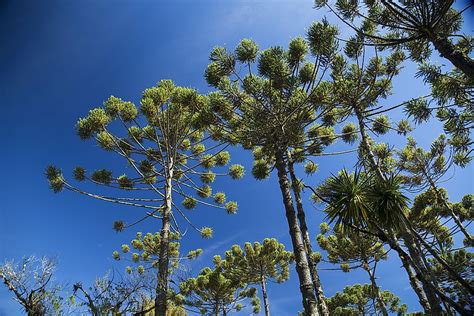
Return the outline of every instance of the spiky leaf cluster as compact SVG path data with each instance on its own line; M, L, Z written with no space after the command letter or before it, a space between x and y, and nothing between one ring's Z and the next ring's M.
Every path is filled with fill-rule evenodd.
M226 251L224 265L226 274L231 278L239 279L249 284L260 284L264 278L269 281L275 281L279 283L286 281L289 277L289 266L292 261L293 256L291 252L285 250L285 246L273 238L265 238L262 244L258 242L250 243L245 243L243 249L238 245L233 245L231 249Z
M159 232L142 234L141 232L137 232L135 238L128 244L123 244L120 250L113 251L113 258L116 260L124 260L129 262L132 264L126 267L126 272L131 274L134 269L139 274L144 274L146 270L157 269L159 261L162 243L161 242L161 237ZM173 233L170 237L170 241L168 247L169 259L169 269L172 270L176 269L181 259L179 250L181 246L179 242L180 238L178 234ZM190 258L197 258L202 252L201 248L196 250L192 251L185 257Z
M238 143L247 149L259 149L263 154L255 158L252 174L258 179L263 179L268 176L274 162L274 156L277 151L286 153L287 149L298 151L301 162L308 155L319 154L329 145L337 139L331 126L335 124L340 116L328 102L329 86L322 74L327 70L338 49L336 37L338 30L325 20L311 25L308 30L306 38L298 37L290 41L287 49L279 46L261 50L252 40L244 39L233 52L221 47L215 48L210 55L210 63L205 74L208 83L218 90L209 95L211 109L215 116L216 126L221 127L219 137L231 144ZM309 126L318 118L322 123L310 130ZM317 59L317 64L310 64L309 59Z
M383 246L383 242L377 237L359 232L355 230L344 231L341 226L336 225L333 229L332 234L330 234L326 223L322 223L321 232L316 239L320 247L328 253L328 258L331 263L346 264L350 265L350 269L361 268L366 270L371 269L369 264L387 259L387 253Z
M241 280L228 278L224 272L221 258L217 255L214 259L215 264L213 269L207 267L202 269L197 277L188 279L180 284L180 292L184 297L182 303L190 308L199 312L204 315L217 314L226 314L232 311L239 312L244 308L244 303L249 300L255 314L259 313L260 309L260 302L255 288L248 287L246 283Z
M359 315L372 315L381 314L380 306L372 303L376 300L376 293L370 284L356 284L354 285L345 287L342 292L338 292L332 297L328 298L328 307L331 315L345 316L348 315L354 316ZM385 290L379 292L385 304L385 308L391 312L399 314L404 314L407 310L407 306L401 303L401 299L391 292Z
M318 190L318 194L323 201L327 204L326 210L330 222L335 222L336 225L343 224L340 228L353 226L358 227L372 227L377 226L397 228L403 222L404 214L395 210L405 210L407 207L408 199L401 191L402 185L400 177L394 176L382 181L371 175L358 171L350 173L343 169L339 173L328 178L321 186Z
M426 84L431 85L431 94L430 98L407 103L406 108L408 114L414 118L415 122L419 123L435 114L442 123L446 134L455 139L465 140L470 139L471 124L474 111L472 93L474 85L474 61L471 56L474 45L472 37L461 33L463 22L463 15L468 15L467 10L458 11L454 8L453 1L446 0L383 1L364 1L366 2L337 0L334 5L331 1L323 0L317 0L315 6L328 8L353 29L355 34L349 38L345 51L348 56L352 58L357 56L362 46L370 47L373 45L381 49L402 50L407 51L411 59L419 64L417 76L422 78ZM446 70L446 68L430 62L430 56L433 50L437 50L442 57L449 60L454 68ZM459 148L453 145L453 149L461 151L465 156L472 146Z
M444 290L448 294L459 304L467 307L472 311L474 308L471 298L471 296L466 289L448 275L443 267L433 260L430 260L432 264L432 271ZM472 275L474 254L466 249L459 249L459 250L448 252L443 255L443 259L447 261L450 266L458 273L468 280L469 280Z

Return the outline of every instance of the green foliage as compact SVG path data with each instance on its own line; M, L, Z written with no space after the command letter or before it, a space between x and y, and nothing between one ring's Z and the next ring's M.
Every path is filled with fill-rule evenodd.
M204 185L198 189L198 195L202 198L206 198L211 196L212 194L212 188L208 185Z
M59 169L54 166L48 166L46 169L45 174L48 180L50 187L53 191L55 193L61 192L64 187L64 179L62 173Z
M408 120L403 119L399 121L397 127L397 133L401 135L405 136L410 132L413 130Z
M357 267L361 267L367 270L369 262L375 262L387 259L386 251L383 246L383 243L377 237L359 232L355 230L344 231L341 226L335 226L333 230L333 235L326 235L329 228L326 223L323 223L321 229L321 234L317 236L316 240L318 241L319 246L327 252L329 257L329 261L333 263L346 263L357 264Z
M227 151L224 151L217 153L215 157L216 163L219 166L223 166L227 165L230 160L230 153Z
M304 166L305 172L309 175L311 175L315 173L318 169L318 165L312 161L310 161Z
M316 0L316 7L326 6L357 33L349 39L345 51L349 58L355 58L359 56L353 53L364 44L370 46L375 46L380 50L389 49L400 55L387 60L387 70L394 70L400 59L405 59L401 51L407 51L411 59L418 63L418 72L415 77L421 77L425 84L431 85L431 96L418 98L406 102L405 109L407 113L418 124L426 121L434 114L442 122L445 133L454 139L469 140L473 113L472 102L472 91L474 76L474 62L471 57L473 48L472 37L461 33L463 21L463 14L468 14L466 10L456 11L452 1L432 1L418 0L395 3L388 1L365 1L365 2L338 0L334 8L328 1ZM430 56L433 50L437 50L441 56L450 61L455 68L452 69L430 63ZM460 159L466 156L473 144L471 144L464 147L453 145L453 149L459 152Z
M307 36L307 40L308 40L311 53L316 56L320 56L321 59L327 62L336 53L338 46L338 42L336 38L338 34L338 29L334 26L330 25L328 21L324 19L322 22L315 22L308 27Z
M202 227L200 230L201 236L203 239L207 239L212 238L213 234L213 232L212 228L208 227Z
M223 270L220 259L218 257L214 259L215 265L213 269L207 267L202 270L196 278L191 278L183 282L179 285L181 294L185 296L183 303L191 308L195 309L202 314L217 314L221 313L226 314L232 311L240 311L244 306L240 303L244 300L249 300L255 314L259 313L260 309L260 302L258 298L256 289L247 287L245 283L240 280L232 279L227 277Z
M216 174L214 172L210 171L206 171L206 172L201 174L200 177L201 181L207 184L213 183L216 177Z
M216 159L213 155L209 154L202 156L201 161L202 166L207 169L213 168L216 164Z
M444 267L434 260L431 259L433 274L441 285L444 291L452 297L460 306L473 307L471 297L467 290L456 281L451 278ZM460 249L450 252L448 252L443 255L443 259L464 278L468 280L472 272L472 263L474 258L474 254L466 249Z
M252 169L252 174L256 180L262 180L268 178L270 173L270 169L269 165L267 161L263 159L258 159L260 160L255 160Z
M347 143L352 144L358 139L357 130L357 129L356 125L352 123L349 123L345 125L342 130L342 137L343 141Z
M423 98L417 98L409 101L406 105L405 110L406 114L410 117L412 117L416 124L419 124L425 122L430 118L431 114L431 110L428 105L427 100Z
M193 259L197 258L202 254L203 250L201 249L195 249L197 250L193 250L189 251L186 257L189 259Z
M111 170L101 169L93 172L91 176L91 179L96 182L107 185L111 183L113 179Z
M252 63L256 61L257 56L258 52L258 48L257 44L253 41L249 39L243 39L236 48L235 52L237 57L237 60L243 63Z
M82 139L95 139L101 148L116 153L125 159L127 164L135 175L123 174L117 178L113 176L112 171L107 169L100 169L92 172L88 178L85 168L77 167L74 171L74 178L78 181L89 180L98 184L119 188L130 191L135 190L158 194L158 197L150 196L146 198L105 196L99 193L89 194L67 182L58 169L48 168L47 177L53 192L60 192L65 186L73 191L106 201L149 209L164 211L155 204L166 195L165 179L172 174L171 179L173 209L180 203L187 209L195 208L200 198L206 198L212 196L212 184L218 174L211 169L222 167L230 162L230 154L217 144L204 137L213 130L210 125L212 119L208 115L210 99L200 95L193 89L175 86L171 80L162 80L155 86L144 90L139 109L131 103L113 96L104 102L103 108L92 109L87 116L77 122L77 132ZM243 176L244 171L242 165L232 165L228 175L237 180ZM230 212L235 212L235 205L224 206L225 200L219 194L215 206ZM128 226L121 222L113 227L119 232ZM113 125L124 128L126 136L121 136L118 128ZM204 186L197 186L195 180L196 176L203 182ZM217 50L213 53L215 58L224 52ZM172 173L168 169L173 168Z
M285 250L285 246L273 238L266 238L261 245L259 242L249 243L245 243L243 249L238 245L233 245L231 249L226 251L224 264L225 272L229 277L237 279L249 284L259 284L263 282L272 280L281 283L285 281L289 278L289 266L293 259L292 253Z
M81 139L87 139L91 138L94 134L98 133L104 130L107 125L110 121L110 119L107 115L104 109L97 108L97 109L90 110L88 116L79 120L76 126L77 133Z
M86 178L86 170L84 168L80 167L76 167L75 169L74 167L73 173L74 179L78 181L84 181Z
M386 252L380 239L374 236L362 233L354 229L345 231L341 226L335 226L331 235L328 236L329 226L326 222L320 225L321 232L316 239L321 249L325 250L328 254L328 258L331 263L337 264L341 264L341 269L345 272L349 272L350 264L354 268L362 268L372 274L371 268L368 264L375 263L381 260L385 260L387 256Z
M227 213L231 214L235 214L237 212L238 206L236 202L230 201L225 204L225 207L227 211Z
M383 181L369 175L359 172L349 173L344 169L337 175L331 176L319 189L319 195L328 203L326 210L330 222L336 221L336 225L341 224L345 226L368 227L373 227L374 224L384 227L390 227L397 228L403 221L403 215L394 210L406 209L407 199L400 191L401 187L401 178L393 176Z
M113 251L113 258L116 260L126 260L126 256L130 257L128 260L132 262L133 266L126 267L126 272L129 274L135 271L141 275L147 270L152 269L158 269L161 247L161 237L159 232L143 234L141 232L137 232L135 238L128 244L123 244L120 251ZM180 245L179 241L180 237L176 234L171 234L170 241L168 245L169 257L169 268L171 271L177 268L180 259L180 255L179 251Z
M360 285L359 283L354 285L345 287L342 292L338 292L332 297L327 300L330 315L354 315L352 316L360 315L379 314L381 310L379 305L371 303L376 300L376 294L371 285L369 284ZM401 304L400 298L388 291L381 291L380 293L387 309L394 313L403 314L407 311L407 307L405 304Z
M305 59L308 52L308 45L305 39L301 37L298 37L290 41L288 51L288 62L290 66L290 67L294 67L302 63Z
M125 227L125 223L122 221L114 221L113 225L113 229L117 232L122 232Z
M243 177L244 175L244 168L243 166L238 164L233 164L229 169L229 175L230 175L232 179L239 179Z
M225 203L226 201L226 197L225 193L221 192L217 192L214 196L214 200L217 204L221 205Z
M372 127L373 131L377 133L382 135L387 133L390 130L391 126L390 121L387 115L383 115L376 117L373 123Z
M133 188L133 182L128 176L124 174L124 175L119 176L117 179L117 181L120 187L124 189L129 189Z
M206 72L208 83L219 90L209 94L212 110L223 131L220 138L231 144L240 143L245 149L258 149L252 173L258 179L263 179L268 176L274 162L275 153L293 149L300 154L295 159L303 161L305 155L319 153L335 140L334 130L326 126L321 127L321 133L311 135L307 127L316 117L316 106L321 107L320 101L316 100L317 93L327 82L316 75L321 74L323 67L327 67L337 48L335 36L338 31L326 21L312 25L306 38L298 37L290 42L287 50L282 47L272 47L255 53L256 59L239 56L244 50L242 44L251 45L245 40L237 48L235 54L223 48L215 48L210 55L211 62ZM339 111L323 111L325 119L337 120ZM309 51L319 61L317 65L312 64L307 61ZM249 67L237 68L237 61ZM247 74L238 74L238 69L246 70ZM258 74L251 73L253 68L258 69ZM254 62L256 67L250 67ZM284 123L285 129L281 128Z
M182 202L182 203L185 208L190 210L195 208L197 204L197 200L195 198L191 197L186 197Z

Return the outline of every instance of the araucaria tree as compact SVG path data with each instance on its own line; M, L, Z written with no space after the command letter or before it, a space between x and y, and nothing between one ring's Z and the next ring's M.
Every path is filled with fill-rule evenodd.
M359 283L354 285L345 287L342 292L338 292L332 297L328 298L328 305L331 315L340 316L378 315L379 315L380 307L375 304L377 297L382 297L384 304L383 308L399 315L403 315L407 312L407 307L405 304L401 304L400 298L389 291L385 290L378 293L374 292L373 287L368 284L360 285Z
M207 98L198 94L195 90L176 86L169 80L163 80L155 86L144 91L139 109L132 103L113 96L104 102L103 107L92 109L85 118L81 118L76 125L77 133L81 139L94 139L100 147L122 158L127 164L132 173L115 176L112 170L100 169L88 174L83 167L75 168L73 174L76 181L89 181L108 190L115 189L128 193L126 196L119 194L112 196L105 194L89 192L74 185L66 179L58 168L51 166L47 168L46 174L54 193L65 189L103 201L145 209L144 215L134 223L114 222L114 228L119 231L136 224L147 218L155 218L161 221L157 284L155 301L156 315L165 315L167 308L171 233L181 234L179 223L183 221L200 232L203 238L210 238L213 230L209 227L198 228L193 225L184 209L192 209L199 205L210 206L225 210L230 214L237 212L237 202L226 202L226 195L222 192L213 193L210 185L218 175L228 175L237 180L244 173L242 165L232 165L227 172L214 173L211 168L226 166L230 160L229 152L224 150L224 145L213 141L207 131L209 119L205 116L209 105Z
M386 304L376 280L376 269L379 261L387 259L387 252L383 244L380 239L373 235L368 235L356 230L344 231L344 226L340 225L336 225L332 230L333 234L328 235L330 231L327 223L320 224L321 233L317 237L317 241L320 247L328 253L329 262L334 264L339 263L343 272L348 272L354 269L361 268L366 271L370 280L370 292L372 295L375 303L373 308L378 311L383 315L387 316L388 312L386 308Z
M350 228L366 229L377 234L379 238L385 242L398 253L412 285L419 298L421 304L428 314L442 314L441 304L449 305L461 314L468 314L464 307L456 303L441 290L431 272L424 253L426 253L444 267L449 274L469 292L473 293L472 285L460 276L442 257L441 253L422 237L410 220L409 207L408 188L412 189L413 182L407 184L407 177L400 174L404 167L400 170L392 151L387 144L378 144L369 136L369 132L379 136L394 130L403 135L411 131L408 122L404 119L394 127L388 117L383 114L402 105L387 108L379 105L379 101L390 95L392 78L398 74L400 65L404 58L402 51L396 51L382 59L378 50L374 48L374 56L367 61L362 38L354 37L346 44L345 51L347 58L354 60L352 65L343 56L338 56L332 67L333 87L331 91L333 102L345 115L354 115L357 121L357 129L361 139L359 149L359 163L363 170L350 174L344 171L330 178L322 188L321 195L328 206L329 217ZM419 104L419 98L406 102L407 106ZM426 178L417 170L413 169L419 177ZM399 238L408 251L400 247Z
M113 251L113 258L118 261L123 261L131 263L125 269L127 274L132 275L135 273L149 279L150 277L158 272L161 250L161 235L159 232L153 233L148 233L144 235L140 232L137 232L135 238L128 244L123 244L120 250ZM191 250L184 256L180 256L180 235L173 231L170 235L170 241L168 246L169 262L168 272L170 280L173 280L173 272L180 268L181 261L195 259L202 253L202 249ZM175 301L176 292L169 288L167 298L171 302ZM156 279L151 278L148 283L156 286ZM151 308L145 308L145 310L151 310Z
M292 253L285 250L285 246L273 238L265 238L262 244L255 242L253 244L246 242L243 249L238 245L233 245L231 249L226 251L225 258L223 265L225 269L225 273L228 278L239 280L251 285L257 285L261 286L265 315L270 316L270 307L267 289L267 281L273 281L279 283L286 281L289 277L289 267L293 257Z
M307 171L312 172L316 171L316 164L309 159L313 156L322 156L325 148L341 135L336 135L333 128L339 117L333 106L326 101L330 85L324 79L337 50L336 28L324 21L310 25L306 38L296 38L289 43L288 50L281 47L274 47L261 51L253 41L244 38L233 53L221 47L214 48L210 56L210 63L205 74L207 82L218 90L209 94L210 106L215 115L214 126L216 133L230 144L241 144L244 148L254 150L255 161L252 173L258 179L266 178L272 170L276 169L293 248L295 262L306 315L317 315L319 310L324 316L328 314L322 289L317 272L311 258L312 250L302 205L299 201L300 184L292 168L295 163L307 162ZM355 131L349 131L345 135L348 140Z
M354 1L336 0L334 6L331 0L315 0L316 7L326 7L340 18L343 22L354 30L358 36L363 37L366 45L371 45L398 49L403 48L409 52L412 59L416 61L425 61L430 55L433 47L469 78L474 80L474 60L469 57L472 47L472 38L461 33L462 19L462 13L470 7L463 8L460 12L453 8L454 0L421 0L399 1L382 0L358 2Z
M250 299L254 314L260 313L260 301L257 295L256 289L247 285L244 280L230 277L225 272L224 267L225 263L220 256L214 256L214 269L207 267L202 270L196 278L191 278L185 281L180 284L180 292L182 296L181 303L195 309L204 315L226 315L232 311L240 311L245 307L243 302Z
M473 127L472 120L473 115L474 61L471 57L474 46L471 35L462 33L464 15L469 16L472 4L458 10L454 8L455 1L451 0L371 1L315 0L316 8L326 7L355 32L349 41L357 40L358 45L373 46L379 49L402 50L408 53L409 58L418 63L417 77L421 77L431 88L431 93L410 103L406 103L405 110L414 119L415 123L423 123L434 114L443 124L443 130L452 138L451 143L457 163L466 165L472 158L472 144L470 133ZM445 67L431 58L434 49L454 66L453 68Z

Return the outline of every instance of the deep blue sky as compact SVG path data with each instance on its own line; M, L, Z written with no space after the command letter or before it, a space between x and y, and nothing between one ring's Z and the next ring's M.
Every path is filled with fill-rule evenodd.
M118 267L111 258L112 251L131 238L133 231L118 234L111 230L112 221L119 218L131 218L138 210L111 205L67 192L57 195L51 192L43 175L44 167L53 162L68 173L77 163L91 169L107 166L123 166L113 156L102 152L93 143L80 141L74 130L75 122L91 108L98 106L111 94L137 103L143 90L161 79L172 79L178 84L197 88L202 92L210 91L202 77L209 51L216 45L225 45L232 50L241 38L252 38L263 48L274 45L286 45L291 38L303 34L312 21L321 18L323 13L312 9L312 0L290 1L113 1L97 0L75 1L38 1L0 0L0 129L1 141L0 169L4 180L0 182L0 262L32 254L57 257L59 262L56 281L70 284L77 281L89 284L109 269ZM232 216L206 208L196 209L192 215L198 226L209 225L215 229L215 237L209 241L201 240L197 234L189 233L183 241L183 248L201 247L209 249L193 267L197 268L208 263L214 254L220 254L233 244L275 236L291 248L277 184L274 177L259 183L247 175L241 182L219 183L240 205L239 214ZM380 265L379 275L381 286L394 292L415 311L419 307L398 261L394 258ZM271 312L276 315L294 315L301 307L296 275L292 270L291 280L283 285L270 285ZM423 94L427 90L417 81L413 81L414 66L409 66L395 82L396 95L388 104ZM330 271L321 271L325 294L331 296L345 285L367 281L364 274L355 272L348 274ZM313 184L320 183L324 177L344 166L351 168L355 158L349 155L344 157L319 158L321 172L306 181ZM464 193L473 191L472 169L457 173L447 185L454 200ZM0 315L21 315L18 306L4 288L0 286ZM313 239L318 232L322 214L307 202L308 218ZM420 142L427 143L439 132L438 124L430 124L429 129L414 133ZM251 167L250 154L234 149L233 161ZM144 232L159 230L159 222L148 222L138 229ZM399 144L402 138L392 138L391 143Z

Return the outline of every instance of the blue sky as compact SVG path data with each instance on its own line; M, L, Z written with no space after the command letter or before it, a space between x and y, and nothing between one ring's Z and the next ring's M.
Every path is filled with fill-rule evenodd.
M263 48L276 45L286 45L292 37L304 34L311 22L322 18L324 12L312 10L312 0L284 1L155 1L137 0L36 1L2 0L0 5L0 95L1 173L4 179L0 184L2 202L0 206L0 261L20 258L26 255L46 255L58 258L59 263L56 280L70 285L78 280L88 284L111 268L119 268L111 258L111 253L135 234L133 230L118 234L111 229L113 220L133 217L137 210L103 203L67 192L57 195L51 192L43 175L44 168L51 163L58 165L67 173L78 164L90 169L106 166L121 167L122 163L90 142L83 142L76 136L74 128L76 121L111 95L137 102L143 90L162 79L172 79L179 85L195 87L204 93L210 91L202 75L207 64L209 51L218 44L233 49L241 38L252 38ZM205 242L196 234L189 234L183 241L183 249L198 247L209 249L193 267L197 268L210 262L213 254L221 254L234 243L261 240L266 237L276 237L290 248L287 226L275 177L257 183L248 173L240 182L217 182L239 205L239 214L230 216L212 209L200 208L192 212L192 218L199 226L208 225L214 228L214 238ZM383 288L393 291L415 311L419 307L399 263L393 256L379 267L379 281ZM273 315L294 315L301 307L296 275L292 270L291 279L283 285L270 285L269 293ZM394 83L395 96L386 104L391 104L424 94L426 90L419 81L413 81L414 65L407 65L407 69ZM368 281L362 273L353 272L348 274L322 270L321 275L326 296L330 296L348 284ZM354 156L319 158L320 172L306 181L311 184L318 184L328 175L343 167L351 168L354 164ZM473 192L472 168L462 171L456 170L447 186L453 199L459 199L463 193ZM21 315L20 310L7 291L0 287L0 315ZM313 239L319 231L319 223L323 217L320 210L307 203L308 221ZM428 128L414 132L418 141L427 144L439 131L439 124L430 124ZM250 154L234 148L232 160L251 168ZM137 228L144 232L159 230L159 222L150 221ZM389 141L398 145L403 139L395 137Z

